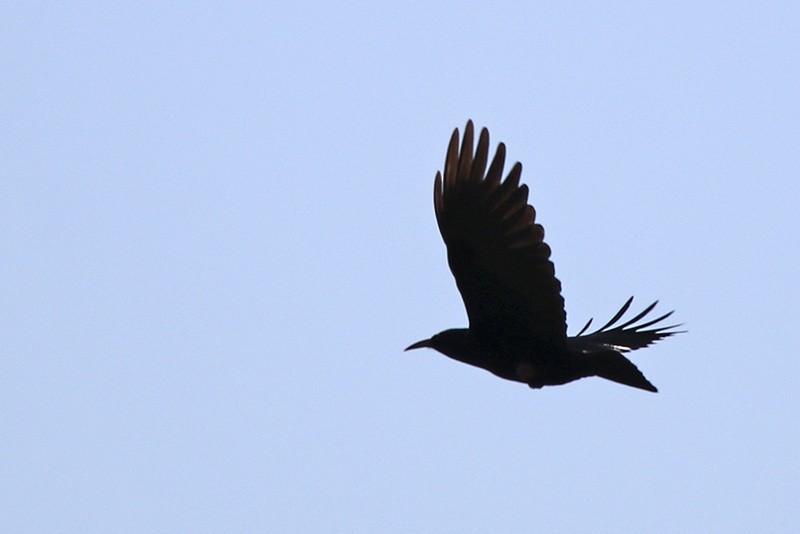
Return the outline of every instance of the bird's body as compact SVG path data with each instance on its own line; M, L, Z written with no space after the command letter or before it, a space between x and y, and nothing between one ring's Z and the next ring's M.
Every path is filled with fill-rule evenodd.
M562 384L578 377L576 365L571 360L569 353L539 344L531 340L484 337L474 334L468 329L450 329L438 334L418 347L413 346L409 348L431 347L453 359L487 370L499 377L528 384L541 384L532 387L553 384Z
M488 131L484 128L473 155L473 124L469 121L460 148L458 129L454 131L447 153L443 177L437 172L434 189L434 201L438 225L448 250L448 261L465 304L470 322L468 329L449 329L405 349L430 347L458 361L485 369L502 378L527 384L533 388L562 384L589 376L597 376L653 392L658 391L621 352L643 347L675 333L672 326L660 326L647 330L671 314L636 325L654 308L655 303L624 324L614 327L631 305L631 298L607 325L590 334L584 334L589 324L575 337L567 337L564 303L541 225L535 223L535 210L527 203L528 187L520 184L521 164L515 163L505 180L501 180L505 157L505 146L501 143L488 170Z

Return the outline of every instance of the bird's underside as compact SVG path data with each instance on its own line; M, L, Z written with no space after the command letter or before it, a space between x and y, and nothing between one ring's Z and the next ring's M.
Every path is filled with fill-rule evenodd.
M430 347L456 360L485 369L500 377L528 384L532 388L562 384L589 376L597 376L652 392L658 391L622 353L644 347L676 333L676 325L661 326L671 312L653 319L647 317L656 305L652 304L639 314L619 324L633 301L631 297L608 323L596 331L586 333L591 321L576 336L568 337L564 303L541 225L537 223L535 210L528 202L528 186L520 184L522 166L517 162L502 180L506 146L500 144L492 161L488 164L489 131L483 129L473 153L473 124L469 120L459 147L459 131L455 129L449 144L443 174L437 173L434 186L434 200L437 223L447 248L448 262L465 305L469 320L469 329L449 329L405 349Z

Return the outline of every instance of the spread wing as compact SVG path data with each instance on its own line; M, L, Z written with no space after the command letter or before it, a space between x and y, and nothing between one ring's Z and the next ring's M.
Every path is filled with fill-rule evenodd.
M657 301L653 303L633 318L618 326L614 326L630 308L633 298L631 297L607 324L592 333L584 334L591 324L591 318L577 336L568 338L568 343L571 349L580 351L607 348L625 352L645 347L659 340L681 332L672 330L681 325L674 325L664 326L662 322L672 315L672 311L654 319L642 323L635 324L643 319L655 308Z
M504 181L502 175L505 158L505 147L501 142L487 172L489 135L487 129L482 129L476 150L473 154L473 123L468 121L459 150L459 129L453 131L446 157L443 176L437 172L434 189L435 209L438 225L448 251L448 262L466 307L471 330L486 336L519 336L560 347L566 345L566 318L560 283L556 277L550 257L551 252L544 240L544 228L535 222L535 209L528 204L528 186L519 184L522 167L520 163L514 164Z

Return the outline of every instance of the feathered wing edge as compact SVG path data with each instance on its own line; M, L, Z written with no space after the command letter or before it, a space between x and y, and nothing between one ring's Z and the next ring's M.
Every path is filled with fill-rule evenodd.
M629 309L633 301L631 296L621 308L607 324L592 333L584 334L592 322L591 318L576 336L568 338L568 343L576 350L587 350L605 348L626 352L645 347L671 335L684 332L672 330L681 326L680 324L666 325L657 325L672 315L673 310L659 317L640 324L635 324L644 318L654 309L658 302L654 302L633 318L619 325L614 326Z
M503 328L522 329L528 334L560 346L566 344L566 317L560 283L556 277L549 246L544 242L544 229L536 220L536 211L528 202L529 186L520 183L522 165L518 162L511 166L506 178L502 178L506 155L505 145L500 143L490 164L488 130L483 128L478 137L477 148L472 152L475 135L473 122L468 120L461 141L458 128L454 129L448 146L443 173L437 172L434 182L434 203L437 222L443 239L448 249L448 262L462 296L472 328L494 332Z

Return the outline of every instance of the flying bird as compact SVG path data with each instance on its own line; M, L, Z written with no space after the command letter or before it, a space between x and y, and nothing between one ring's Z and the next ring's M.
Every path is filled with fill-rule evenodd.
M536 220L535 210L528 202L528 187L520 182L522 166L516 162L503 181L502 176L507 151L501 142L487 171L490 133L484 128L473 153L474 124L468 120L462 140L457 129L453 132L446 155L443 175L437 171L434 186L434 204L437 223L447 249L448 262L467 311L469 328L449 329L409 346L405 350L428 347L458 361L484 369L502 378L524 383L533 388L565 384L582 378L595 376L656 393L656 388L623 353L644 347L679 332L674 329L681 325L662 325L672 311L654 319L646 318L656 306L657 300L630 319L618 324L630 307L632 296L603 327L586 334L592 320L575 336L568 337L564 301L550 256L552 251L544 241L544 229Z

